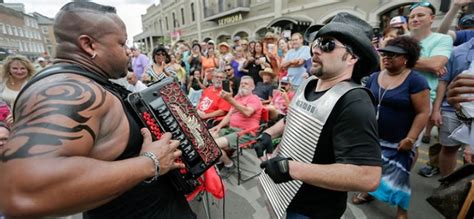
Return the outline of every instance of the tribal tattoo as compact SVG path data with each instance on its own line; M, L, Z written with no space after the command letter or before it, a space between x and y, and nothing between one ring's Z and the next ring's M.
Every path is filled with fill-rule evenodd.
M85 137L88 133L94 142L96 139L96 134L93 130L87 123L91 118L90 116L91 112L103 106L106 98L106 91L91 80L66 79L45 84L45 86L36 86L30 88L28 92L23 93L22 97L18 100L15 112L15 123L9 141L20 142L23 144L16 149L6 149L0 156L0 161L5 162L15 159L37 156L53 152L57 150L66 141L76 140ZM47 146L47 148L37 148L42 146Z

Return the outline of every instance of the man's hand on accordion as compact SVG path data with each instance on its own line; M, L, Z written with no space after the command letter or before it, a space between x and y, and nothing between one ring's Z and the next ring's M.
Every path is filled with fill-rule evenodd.
M159 175L163 175L173 169L179 168L183 168L185 167L183 163L178 163L174 161L181 156L182 152L178 149L179 141L170 139L172 137L171 133L166 133L162 135L160 140L153 142L151 134L149 130L144 127L141 131L143 138L143 142L142 149L140 153L141 154L148 152L155 154L159 161Z

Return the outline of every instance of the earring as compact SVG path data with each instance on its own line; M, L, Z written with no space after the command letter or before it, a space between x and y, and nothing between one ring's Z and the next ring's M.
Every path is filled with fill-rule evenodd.
M97 55L95 52L91 57L91 59L95 59Z

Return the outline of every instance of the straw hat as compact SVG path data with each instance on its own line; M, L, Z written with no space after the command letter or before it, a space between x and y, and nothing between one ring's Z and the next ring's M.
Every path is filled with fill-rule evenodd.
M223 46L227 47L230 51L231 47L230 46L227 42L223 42L219 44L218 43L218 48L222 47Z
M275 78L276 74L274 72L272 68L266 68L262 70L259 72L260 77L264 77L263 76L264 73L268 74L273 78L271 79Z

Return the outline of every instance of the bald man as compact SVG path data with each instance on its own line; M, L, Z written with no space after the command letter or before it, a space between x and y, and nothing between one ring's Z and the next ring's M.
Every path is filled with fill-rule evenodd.
M58 44L55 64L32 79L19 95L14 110L15 120L10 137L0 157L0 211L8 217L23 217L34 218L72 214L78 212L84 212L84 218L195 218L183 195L174 188L166 174L169 170L184 167L173 161L182 154L177 148L179 142L172 140L168 132L158 141L152 142L150 132L145 129L140 130L138 125L132 118L121 99L127 91L122 91L107 80L126 76L128 61L126 50L127 39L125 25L117 15L114 8L90 2L71 2L62 7L55 19L54 31Z

